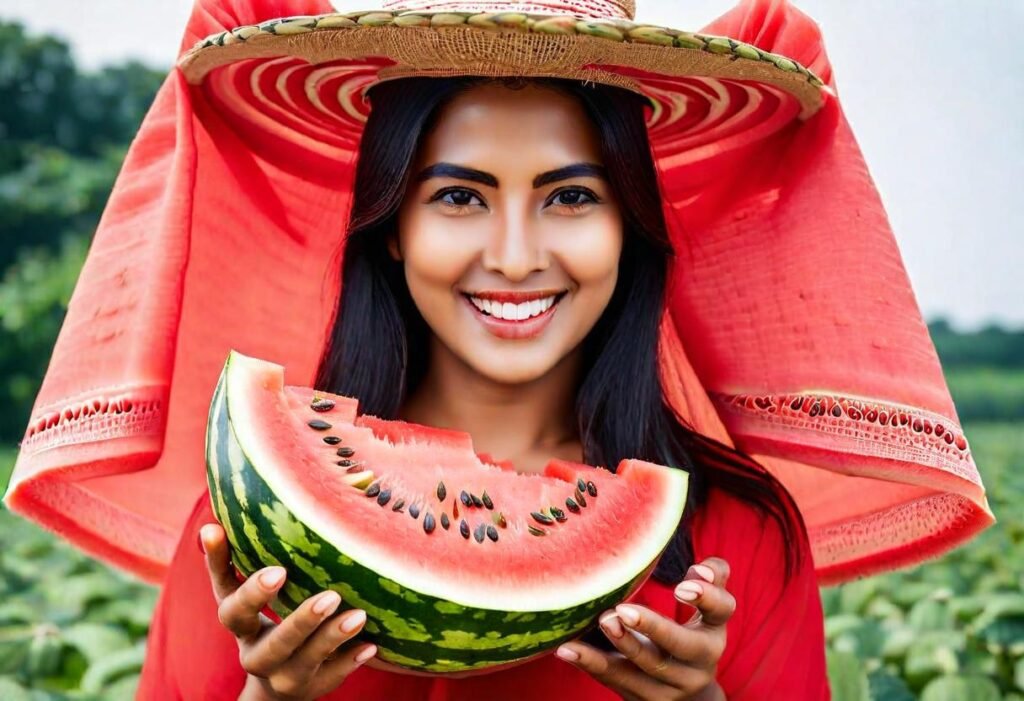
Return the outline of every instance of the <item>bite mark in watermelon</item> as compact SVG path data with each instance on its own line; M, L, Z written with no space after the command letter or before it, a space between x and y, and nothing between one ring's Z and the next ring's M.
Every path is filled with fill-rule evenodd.
M357 400L285 385L282 366L231 352L211 404L207 436L207 474L213 510L228 535L237 569L246 576L267 565L284 565L289 575L272 607L283 618L307 598L327 588L340 592L344 607L366 609L368 619L361 637L377 644L379 659L414 670L439 673L479 670L525 661L589 630L599 614L630 596L647 578L680 522L686 500L687 473L640 460L622 460L615 471L552 459L541 474L518 474L507 465L492 465L475 453L468 433L357 415Z

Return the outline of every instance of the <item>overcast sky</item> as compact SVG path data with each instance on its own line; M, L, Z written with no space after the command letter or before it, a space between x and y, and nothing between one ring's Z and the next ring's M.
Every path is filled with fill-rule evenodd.
M1024 326L1024 56L1019 43L1024 31L1024 0L795 0L822 26L843 104L889 212L918 300L927 318L944 315L963 328L973 328L994 320L1017 327ZM131 57L140 58L156 66L171 66L192 3L187 0L93 0L85 7L80 0L0 0L0 19L19 19L31 29L65 36L82 66L93 67ZM637 0L639 20L690 30L698 29L732 5L728 0ZM337 0L333 5L341 11L373 8L376 1Z

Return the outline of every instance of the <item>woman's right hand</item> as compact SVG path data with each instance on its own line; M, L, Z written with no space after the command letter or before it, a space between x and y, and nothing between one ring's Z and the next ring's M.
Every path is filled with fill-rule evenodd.
M261 612L284 583L286 574L282 567L268 567L256 572L239 584L232 569L228 544L223 530L219 524L205 524L199 531L218 607L219 621L236 637L240 652L240 661L250 678L239 700L299 700L314 699L337 688L349 674L376 654L376 645L354 645L332 656L338 647L352 638L361 630L366 620L365 611L358 609L349 610L335 619L330 618L341 602L339 594L329 590L310 597L277 625Z

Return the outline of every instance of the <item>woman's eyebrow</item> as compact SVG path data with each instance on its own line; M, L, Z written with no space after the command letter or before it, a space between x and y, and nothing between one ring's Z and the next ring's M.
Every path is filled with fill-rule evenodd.
M439 162L425 168L416 176L415 181L420 182L436 177L448 177L477 182L492 187L498 188L498 181L496 177L489 173L475 169L444 162Z
M538 188L551 183L575 177L593 177L608 180L607 171L603 166L591 163L580 162L542 173L533 179L533 187Z

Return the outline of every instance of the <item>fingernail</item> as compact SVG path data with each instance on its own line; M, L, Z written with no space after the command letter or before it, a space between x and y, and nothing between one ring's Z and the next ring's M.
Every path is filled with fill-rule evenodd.
M341 624L341 630L345 633L351 633L360 627L366 621L366 613L362 610L359 610L347 616Z
M635 608L630 606L621 605L615 608L619 618L627 625L632 627L637 625L640 620L640 613Z
M312 610L316 615L323 615L334 610L340 603L340 595L333 591L329 591L322 594L313 605Z
M687 580L680 583L675 590L675 596L678 600L689 602L694 601L703 594L703 588L701 584L691 580Z
M599 620L599 625L611 636L617 639L622 637L624 634L624 630L618 618L618 614L613 612L608 614L607 614Z
M285 570L280 567L273 567L259 575L259 581L266 589L274 589L282 582L285 576Z
M713 583L715 576L714 572L710 567L700 564L692 565L692 568L696 574L709 583Z
M556 650L556 655L565 661L572 662L579 660L580 656L577 652L570 648L562 646Z
M364 663L373 657L377 653L377 648L375 645L371 645L358 653L354 659L356 663Z
M209 534L209 525L204 525L199 529L199 533L198 538L200 550L205 554L207 553L206 539L204 537L204 533Z

